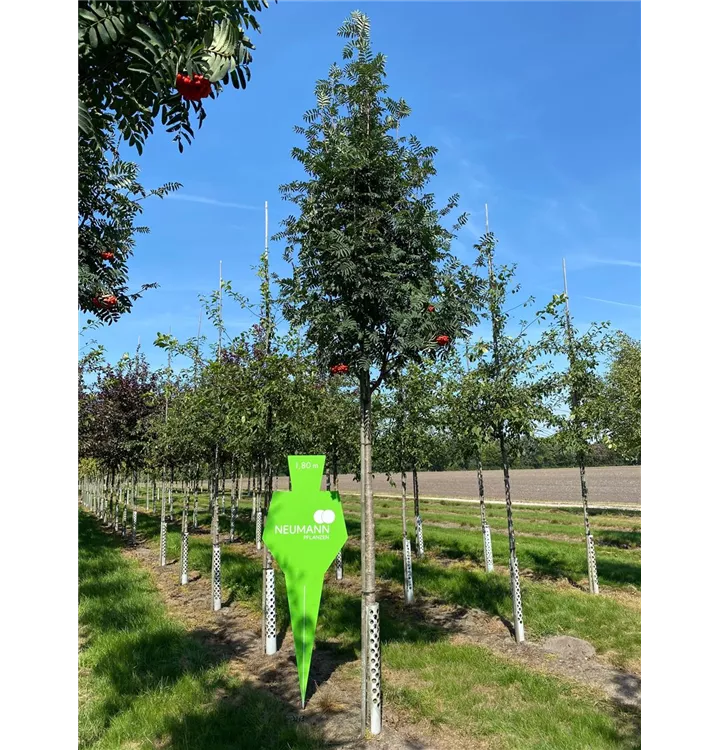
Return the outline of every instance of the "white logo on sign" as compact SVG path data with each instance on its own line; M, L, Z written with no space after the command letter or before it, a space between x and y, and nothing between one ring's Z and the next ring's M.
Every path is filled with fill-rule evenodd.
M333 523L335 519L335 515L334 511L330 510L317 510L314 514L314 519L315 523L320 524L329 524Z

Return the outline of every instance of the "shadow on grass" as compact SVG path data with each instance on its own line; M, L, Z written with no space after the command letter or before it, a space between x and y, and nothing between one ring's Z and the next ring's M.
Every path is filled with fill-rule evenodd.
M517 542L519 561L522 569L531 571L539 577L551 579L565 579L575 585L587 577L585 547L583 541L572 542L543 540L519 537ZM459 530L453 536L450 531L424 528L425 547L429 555L458 561L467 560L481 567L484 563L483 542L479 532L471 536ZM616 559L616 554L608 551L603 554L597 550L597 563L600 583L641 586L641 562ZM399 551L401 547L400 533L396 530L378 525L376 535L378 540L388 544L391 549ZM502 556L508 560L508 541L505 536L496 534L493 538L495 562L499 563ZM606 535L605 539L624 540L637 539L640 545L640 532L597 532ZM359 524L350 520L346 524L352 535L359 534ZM404 578L402 568L398 581Z
M289 719L290 708L267 692L223 675L220 666L228 655L227 647L209 648L210 635L201 631L190 633L167 617L157 594L143 571L119 555L124 543L101 530L95 519L80 511L79 546L80 623L86 636L80 656L86 677L83 692L92 696L80 716L80 747L89 747L112 738L112 746L129 746L150 736L165 747L199 750L214 748L305 748L326 747L316 732L312 735Z
M538 576L555 579L564 578L575 585L578 583L575 566L570 564L560 553L553 554L543 553L533 550L523 550L521 556L524 562L524 568L529 569ZM616 584L614 583L629 584L640 587L641 583L641 569L640 564L634 564L603 557L598 557L597 564L599 583Z
M624 549L633 549L641 547L641 531L599 530L594 530L593 534L595 542L602 546L609 546Z
M167 727L167 743L162 746L176 750L254 750L258 748L269 750L306 750L335 746L322 740L318 731L296 723L288 710L282 710L271 696L246 684L229 685L221 680L215 685L217 697L210 710L192 710L185 712L178 718L173 718Z

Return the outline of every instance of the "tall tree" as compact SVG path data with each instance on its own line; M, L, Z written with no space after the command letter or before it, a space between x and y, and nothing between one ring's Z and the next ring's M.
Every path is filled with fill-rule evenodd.
M296 326L306 326L306 337L317 349L318 360L326 367L342 364L359 383L360 406L362 557L362 730L370 713L371 733L381 732L381 702L378 606L376 602L371 419L372 396L392 373L468 334L467 325L473 323L474 275L448 253L452 234L440 221L457 205L458 196L452 196L445 207L437 211L433 195L425 193L425 185L434 172L435 147L423 147L415 137L398 136L399 123L411 112L405 101L386 97L385 56L371 52L369 19L356 10L339 29L339 35L348 40L343 52L344 68L332 64L327 78L316 83L316 106L305 114L306 127L295 128L306 140L305 148L295 148L291 154L305 168L306 178L282 186L283 197L299 206L300 215L286 218L279 236L287 241L286 259L293 264L293 276L282 281L286 317ZM368 622L371 626L372 670L367 679L370 652ZM427 313L428 304L435 304L436 313Z

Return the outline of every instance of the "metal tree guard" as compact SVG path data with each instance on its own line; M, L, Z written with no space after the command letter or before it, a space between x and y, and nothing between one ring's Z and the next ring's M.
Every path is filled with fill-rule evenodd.
M165 493L161 492L161 508L160 531L160 566L166 566L167 535L167 523L165 513Z
M188 521L189 495L186 495L184 501L182 515L182 527L181 550L181 585L186 585L188 582L188 546L189 542Z
M213 506L212 529L212 540L213 544L212 553L212 608L215 612L221 609L221 550L219 540L219 511L218 504L215 499Z

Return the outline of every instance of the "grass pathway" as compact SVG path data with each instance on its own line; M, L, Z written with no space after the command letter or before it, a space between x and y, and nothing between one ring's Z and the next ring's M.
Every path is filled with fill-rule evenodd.
M122 555L122 544L99 529L95 519L80 511L79 526L79 612L80 634L79 673L79 748L140 750L160 748L176 750L217 750L234 748L285 750L289 747L301 750L325 746L288 719L288 713L277 699L235 676L177 621L169 617L148 573Z

